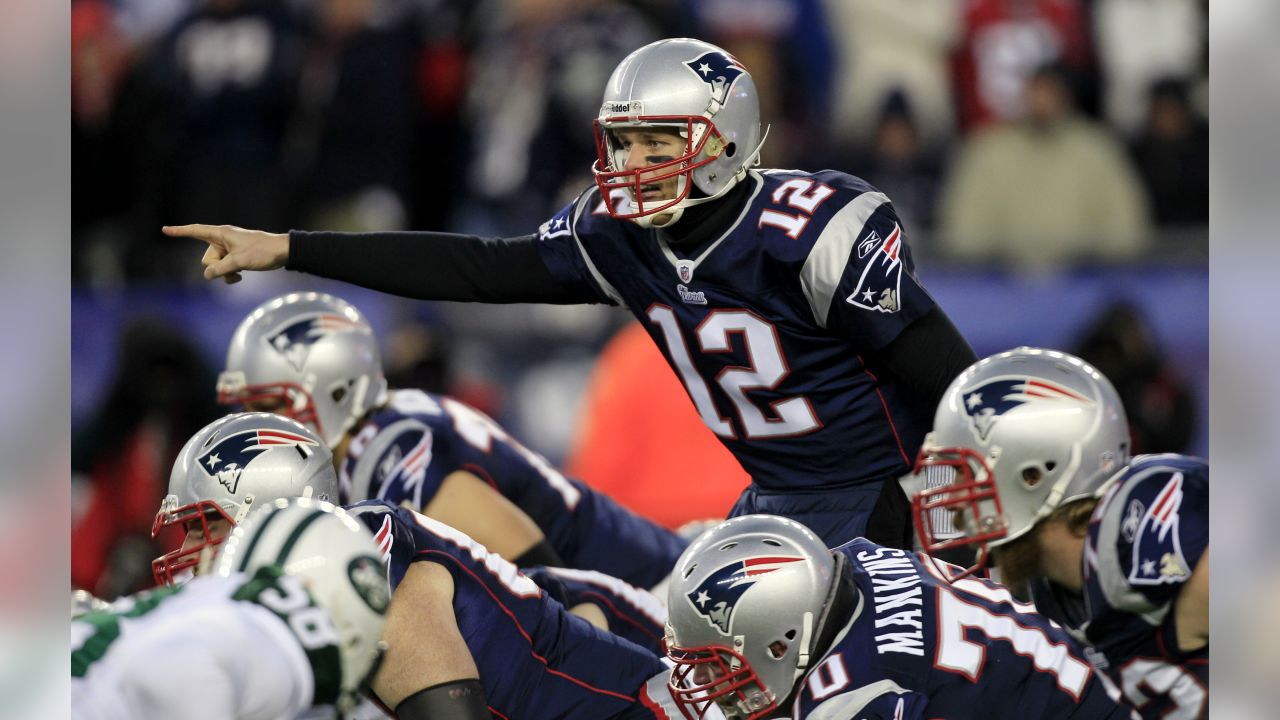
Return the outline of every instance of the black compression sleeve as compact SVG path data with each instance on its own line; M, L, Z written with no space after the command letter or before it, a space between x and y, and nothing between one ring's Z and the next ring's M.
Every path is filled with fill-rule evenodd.
M564 563L554 548L544 539L523 553L512 562L520 568L539 566L558 567L564 567Z
M492 720L492 716L487 706L487 701L480 681L476 679L468 679L443 683L419 691L400 702L395 709L398 720Z
M881 351L880 355L885 365L893 374L927 401L930 407L936 407L950 382L977 359L975 353L940 307L935 306L931 312L911 323Z
M511 303L518 302L572 304L596 301L575 292L554 279L539 255L534 235L511 238L489 238L437 232L389 232L355 233L311 232L294 230L289 232L290 244L286 268L347 282L391 294L419 299Z

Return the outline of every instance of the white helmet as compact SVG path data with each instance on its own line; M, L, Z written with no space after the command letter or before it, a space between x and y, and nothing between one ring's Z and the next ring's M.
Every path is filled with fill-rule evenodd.
M336 447L348 429L363 415L386 400L387 383L384 376L377 342L371 327L359 311L346 301L321 292L289 293L261 304L240 323L228 347L225 371L220 374L217 387L220 404L249 405L251 409L268 409L312 426L331 448ZM255 403L276 402L275 408L254 407Z
M912 500L916 528L925 553L962 545L979 546L979 566L985 562L987 549L1006 544L1024 535L1040 520L1065 504L1094 495L1103 483L1129 461L1130 443L1125 411L1113 386L1102 374L1077 357L1056 350L1022 347L980 360L960 374L947 389L936 412L933 430L924 438L915 473L942 466L955 471L953 483L918 493ZM952 511L960 537L939 540L932 525L937 507Z
M749 168L757 164L763 142L757 91L750 74L736 59L721 48L699 40L678 38L656 41L633 52L616 67L607 84L600 112L594 124L598 158L592 169L605 206L612 218L631 220L647 228L656 214L672 214L669 224L678 220L684 208L718 199L745 177ZM615 134L616 129L658 127L677 130L687 143L684 155L638 170L625 170L626 153ZM677 196L648 206L641 194L641 172L646 174L646 185L677 178ZM616 208L612 195L621 190L629 201L629 207ZM695 186L702 197L690 195Z
M374 673L385 647L380 643L390 592L386 569L370 530L343 510L329 503L305 498L279 499L252 514L234 530L220 553L214 573L225 576L238 572L250 575L269 565L277 567L286 575L300 577L316 606L326 611L332 623L326 638L324 618L313 615L304 619L308 637L328 640L339 648L340 677L316 679L316 704L333 703L344 709L352 707L361 688Z
M670 693L686 717L702 717L714 701L729 720L746 720L763 717L783 705L816 656L818 640L835 590L836 566L834 556L812 530L793 520L770 515L749 515L729 519L701 535L678 559L671 578L665 643L669 657L676 665L669 679Z
M338 498L338 483L330 451L313 431L291 419L270 413L241 413L225 416L201 429L187 441L172 466L168 492L156 516L151 535L156 536L163 527L200 523L204 541L169 552L153 561L153 572L158 584L172 584L176 573L196 565L205 549L219 545L223 539L210 537L209 520L223 519L236 526L252 509L279 498L306 496L328 501Z

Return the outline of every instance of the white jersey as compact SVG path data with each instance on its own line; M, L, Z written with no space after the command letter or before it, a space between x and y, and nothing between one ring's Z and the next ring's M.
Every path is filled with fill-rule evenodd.
M89 613L71 621L71 715L78 720L138 720L182 718L186 720L287 720L311 716L318 695L327 695L340 676L336 644L308 639L307 623L291 621L299 609L307 612L309 621L319 610L296 578L264 568L254 575L201 576L182 586L149 591L117 600L108 611Z

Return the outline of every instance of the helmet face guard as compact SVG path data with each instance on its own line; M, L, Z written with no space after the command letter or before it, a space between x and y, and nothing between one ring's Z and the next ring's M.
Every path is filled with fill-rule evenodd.
M218 403L224 406L234 407L238 406L246 410L255 409L255 405L277 401L280 405L269 411L293 419L314 429L319 436L325 437L324 432L313 396L306 388L297 383L287 381L250 385L244 384L241 373L223 373L219 378L217 389L218 395Z
M692 172L718 159L728 145L723 135L711 120L702 116L676 115L637 115L593 120L598 159L591 169L608 213L614 219L630 220L673 210L688 198L693 183ZM635 170L625 170L626 151L617 140L615 132L620 129L646 130L663 129L679 129L687 144L684 153L678 157ZM642 188L673 179L679 180L675 197L645 202ZM623 190L632 203L632 212L620 212L612 201L612 192Z
M185 541L176 549L154 559L152 563L153 576L158 586L173 586L179 574L199 564L207 548L211 551L223 542L236 523L216 501L202 500L170 510L163 508L156 515L151 534L154 539L164 528L175 526L195 529L191 524L198 523L203 539L201 543L191 547L185 547ZM220 520L228 522L228 533L222 537L212 538L210 520Z
M954 480L950 484L921 491L912 497L912 512L917 533L923 552L932 555L942 551L965 546L975 546L978 552L977 562L954 580L967 576L985 567L990 544L1008 539L1008 528L994 475L984 456L968 448L925 448L920 449L914 474L921 475L929 468L948 468L954 472ZM934 524L939 510L950 514L955 528L960 534L954 537L940 537Z
M703 717L714 703L718 705L727 717L737 720L751 720L764 717L778 707L776 698L767 690L747 660L732 650L718 645L693 648L667 647L667 655L675 664L668 681L669 691L686 720L697 720Z

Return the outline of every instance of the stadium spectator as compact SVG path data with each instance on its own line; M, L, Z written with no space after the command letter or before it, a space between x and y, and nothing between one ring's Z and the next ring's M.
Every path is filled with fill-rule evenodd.
M641 325L632 322L619 331L601 353L592 376L580 416L577 439L566 465L567 471L632 510L673 529L700 519L725 516L751 478L701 421L689 402L687 393ZM678 493L680 502L670 502Z
M1127 412L1133 453L1182 453L1188 451L1195 436L1197 412L1194 399L1186 383L1169 364L1147 320L1135 305L1121 300L1104 309L1076 342L1074 353L1091 364L1113 382Z
M1053 267L1079 258L1110 259L1136 258L1147 246L1148 223L1145 194L1127 155L1105 128L1075 112L1070 86L1060 68L1049 64L1036 72L1026 87L1026 114L1022 120L978 133L966 141L944 186L940 220L941 241L950 256L965 260L1003 260L1022 267Z
M962 39L953 60L958 120L962 130L967 134L994 122L1017 119L1023 115L1026 101L1025 85L1035 70L1048 63L1060 63L1078 77L1086 75L1092 66L1092 53L1083 0L972 0L964 4Z
M1184 80L1166 79L1154 84L1150 90L1146 118L1142 128L1133 141L1131 149L1139 174L1150 196L1155 223L1164 230L1192 227L1207 228L1209 221L1209 126L1190 104L1189 84Z
M863 148L874 140L882 116L877 114L891 93L901 93L913 110L917 131L926 144L940 144L950 139L956 129L950 67L951 52L960 38L962 4L951 0L825 0L838 46L833 124L839 146L846 152Z
M1155 82L1167 77L1196 77L1206 70L1200 53L1207 34L1207 16L1200 0L1094 0L1092 9L1098 61L1105 89L1104 108L1107 121L1127 137L1140 132L1147 115L1147 91Z
M163 497L173 459L189 436L220 413L209 389L216 375L184 336L155 321L137 321L123 333L114 380L93 418L75 434L72 449L72 584L110 598L150 586L149 558L158 554L158 543L150 538L157 498Z

